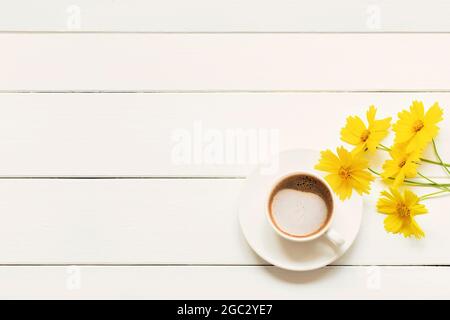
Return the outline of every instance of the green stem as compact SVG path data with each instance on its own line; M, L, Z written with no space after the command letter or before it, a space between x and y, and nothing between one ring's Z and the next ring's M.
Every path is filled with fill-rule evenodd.
M449 175L450 175L450 171L444 164L444 163L437 150L436 144L434 139L432 139L432 143L435 154L439 161L441 165L447 173Z
M419 198L421 200L423 200L431 198L435 196L436 195L438 195L443 193L450 192L450 191L444 190L442 190L440 191L427 194L424 195Z
M418 172L417 174L421 177L425 179L431 183L434 187L439 188L443 190L449 191L450 193L450 189L449 189L441 184L440 184L429 178Z
M379 146L383 147L382 148L387 150L388 151L392 150L388 147L380 143Z
M405 179L404 182L406 184L413 186L429 187L433 187L441 189L445 189L447 192L447 187L450 187L450 183L448 184L437 184L436 182L428 183L424 183ZM368 168L369 171L376 175L380 176L382 175L378 172L370 168ZM387 179L391 180L395 180L394 178L390 177ZM426 177L425 178L428 180Z
M391 151L392 150L388 147L382 144L381 145L380 143L378 148L381 150L387 151Z
M442 161L440 162L424 158L420 158L421 161L424 162L431 164L433 164L445 167L450 167L450 163L446 163ZM392 150L386 146L382 145L384 144L379 144L379 145L378 149L381 150L389 152Z
M431 184L438 185L438 183L429 178L425 176L419 172L417 172L417 176L418 175L431 183Z
M421 158L419 159L423 162L425 162L431 164L439 165L445 167L450 167L450 164L448 163L443 163L427 159Z

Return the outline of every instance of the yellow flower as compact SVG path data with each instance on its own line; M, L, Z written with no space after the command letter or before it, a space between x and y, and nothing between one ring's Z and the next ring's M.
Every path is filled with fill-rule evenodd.
M409 153L416 149L422 149L437 135L439 128L436 124L442 120L443 111L437 103L433 104L425 114L423 103L419 101L414 101L410 107L410 111L404 110L398 114L399 119L396 124L394 124L393 129L396 133L395 144L404 144L408 153Z
M391 149L390 154L392 159L386 160L383 166L383 171L381 175L383 179L395 178L394 181L394 187L400 186L403 182L405 178L414 178L417 174L417 167L420 160L421 154L421 150L417 149L407 154L404 149L400 146L395 146Z
M367 171L368 165L368 161L362 153L350 153L343 147L338 147L336 156L331 150L322 151L320 161L315 167L315 169L330 173L325 178L337 195L343 200L351 197L353 189L360 194L365 193L369 193L370 187L370 182L374 180L374 177Z
M343 141L355 146L355 152L364 151L368 150L371 152L375 151L381 140L387 136L390 125L391 118L387 118L379 120L375 120L376 112L376 108L372 105L367 112L366 116L368 123L367 127L361 119L357 116L351 116L347 118L346 126L341 131L341 138Z
M415 236L416 238L420 238L424 236L424 233L417 223L414 218L417 215L424 214L428 212L425 206L419 203L420 200L418 196L408 189L404 191L403 196L398 190L390 188L390 193L386 191L382 192L377 204L377 208L378 212L389 215L384 219L384 226L386 231L394 233L401 233L406 237Z

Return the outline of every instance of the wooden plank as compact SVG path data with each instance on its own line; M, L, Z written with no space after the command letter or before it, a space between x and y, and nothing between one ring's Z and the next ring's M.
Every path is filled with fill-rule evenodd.
M0 71L0 89L12 91L152 91L263 90L356 90L360 91L401 90L450 90L450 65L448 61L450 50L450 34L215 34L17 34L5 33L0 35Z
M31 31L84 32L88 31L113 32L121 31L130 32L380 32L394 32L398 31L417 32L450 32L450 24L447 19L450 12L450 5L445 1L438 0L422 1L392 1L348 0L339 2L328 0L307 1L277 0L218 1L198 0L186 1L176 0L99 0L95 1L83 0L47 0L34 3L24 0L3 0L0 15L0 31Z
M328 267L317 271L302 273L287 272L273 267L254 267L238 266L230 267L208 266L200 267L186 266L160 267L156 266L138 267L121 266L109 267L92 266L86 267L0 267L0 298L5 299L221 299L449 299L450 268L446 267Z
M247 245L239 227L236 204L244 181L239 179L76 179L24 180L0 179L0 211L3 217L0 227L0 264L227 264L264 264ZM372 195L365 200L363 221L360 233L353 246L345 256L335 263L339 265L435 265L450 264L450 257L441 244L450 242L448 206L449 197L436 198L426 202L430 214L419 217L418 221L426 233L426 238L419 241L386 234L383 228L383 216L375 212L376 198L384 186L375 183Z
M116 94L0 94L0 176L201 176L245 176L252 171L257 163L267 166L267 158L281 150L300 148L322 149L340 146L339 134L347 116L355 114L365 117L365 113L369 105L374 104L379 108L379 117L394 116L400 109L408 108L413 99L423 100L427 107L438 100L445 112L438 143L441 155L450 162L450 147L445 138L450 136L450 93L275 93L157 94ZM440 167L427 165L420 169L431 176L444 176ZM210 157L206 151L212 145L217 157ZM210 141L213 136L217 137L214 144ZM427 157L433 157L429 149Z

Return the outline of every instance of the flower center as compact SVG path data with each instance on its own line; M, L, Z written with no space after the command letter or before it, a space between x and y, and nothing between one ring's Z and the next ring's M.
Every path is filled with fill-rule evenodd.
M348 168L342 167L341 167L338 172L338 174L342 179L346 180L350 178L351 177L350 170Z
M400 162L399 162L398 166L401 168L406 164L406 160L404 159Z
M370 135L370 131L368 130L364 130L364 131L361 136L360 138L362 142L366 142Z
M403 203L398 203L400 204L397 204L396 210L399 216L404 217L410 216L410 211L408 207Z
M419 132L424 126L424 124L422 120L417 120L413 125L413 131L415 132Z

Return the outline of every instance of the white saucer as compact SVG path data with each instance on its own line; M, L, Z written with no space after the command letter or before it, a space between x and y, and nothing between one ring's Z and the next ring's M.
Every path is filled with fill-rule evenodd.
M279 153L279 170L273 174L261 174L258 167L248 178L242 192L239 202L239 217L241 228L247 241L253 250L262 258L271 264L287 270L302 271L318 269L332 263L349 249L356 237L361 225L363 205L362 198L355 193L351 199L344 201L336 200L335 209L336 210L332 228L338 232L345 240L345 244L338 248L322 237L306 243L300 243L287 240L278 235L270 226L265 213L265 197L274 179L279 175L300 170L315 171L314 166L318 161L321 154L317 151L302 149L297 149Z

